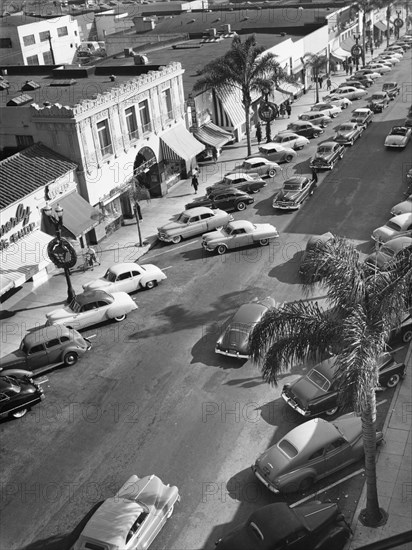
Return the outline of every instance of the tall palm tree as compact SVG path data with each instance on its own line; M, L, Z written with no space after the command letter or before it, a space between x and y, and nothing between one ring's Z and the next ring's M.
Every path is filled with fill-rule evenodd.
M250 35L242 42L241 37L237 36L233 39L231 47L224 55L209 62L203 69L201 78L194 85L194 91L217 88L228 86L240 89L245 115L247 145L248 155L251 155L250 110L252 103L251 92L260 89L259 85L263 79L283 78L284 72L275 59L275 54L269 52L265 54L265 47L256 45L256 35Z
M389 47L390 41L390 25L391 9L391 5L389 4L386 9L386 25L387 23L386 37L387 47Z
M304 54L303 58L303 65L305 69L310 68L312 72L313 77L315 81L316 99L316 103L320 102L319 101L319 87L318 78L321 70L327 66L327 60L326 56L320 56L309 52Z
M367 490L366 508L362 511L360 519L365 525L376 526L386 521L387 513L379 507L376 479L376 433L375 429L376 407L375 389L378 385L377 359L384 350L391 329L400 324L402 313L406 311L412 297L412 268L411 255L406 252L390 264L387 270L380 271L360 261L358 251L346 239L335 237L330 241L308 252L304 262L304 288L308 291L313 290L316 280L326 291L327 309L316 303L300 301L269 310L255 327L250 338L250 351L252 359L260 365L264 380L277 385L279 375L293 364L310 359L317 360L330 356L331 350L336 356L337 373L336 378L339 388L341 404L350 402L361 417L364 447Z

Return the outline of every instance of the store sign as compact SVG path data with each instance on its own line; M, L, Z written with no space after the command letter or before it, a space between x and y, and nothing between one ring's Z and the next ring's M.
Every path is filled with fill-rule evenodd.
M0 240L0 250L7 248L10 244L15 243L26 235L32 232L37 224L33 223L28 223L31 214L31 210L29 206L25 207L23 203L20 203L16 210L15 216L13 216L4 224L0 225L0 238L12 231L14 227L15 227L21 223L23 227L18 231L5 238Z
M65 182L58 182L50 184L46 187L46 200L50 200L51 201L55 199L61 195L67 192L70 186L68 181Z

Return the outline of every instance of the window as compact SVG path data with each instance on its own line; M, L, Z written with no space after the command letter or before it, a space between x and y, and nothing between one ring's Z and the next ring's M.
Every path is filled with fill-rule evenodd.
M309 458L308 460L310 461L311 460L322 457L324 452L324 449L322 448L312 454Z
M143 133L146 133L152 131L152 127L150 118L150 114L148 102L149 101L145 100L141 102L140 101L139 106L140 120L141 122Z
M46 347L47 348L51 348L56 346L60 346L60 341L57 337L56 339L53 339L45 343Z
M112 149L110 132L109 131L108 121L107 119L97 123L97 129L102 156L106 156L112 154L113 150Z
M39 65L39 62L38 55L34 55L32 56L28 56L27 59L27 65Z
M53 59L51 51L48 51L43 53L43 60L45 65L52 65L53 63Z
M68 336L62 336L60 339L61 343L67 342L71 340L70 339Z
M48 31L44 31L39 33L40 42L44 42L49 40L48 39L50 38L50 32Z
M166 108L166 111L168 119L172 119L173 117L173 109L172 105L171 92L170 88L167 89L163 91L164 104Z
M28 355L32 355L36 353L42 352L44 351L44 347L43 344L39 344L37 345L32 347L29 352Z
M137 139L138 137L138 133L136 115L134 106L127 108L125 111L126 122L128 130L129 137L132 141L132 139Z
M16 135L16 140L18 149L19 148L26 148L34 144L34 140L32 136L28 135Z
M121 274L117 277L117 281L120 281L128 279L131 277L131 273L130 272L126 272Z
M58 37L68 36L68 30L66 26L58 28L57 27L57 31Z
M23 39L24 46L29 46L35 44L35 36L33 35L26 35L28 36L24 36Z

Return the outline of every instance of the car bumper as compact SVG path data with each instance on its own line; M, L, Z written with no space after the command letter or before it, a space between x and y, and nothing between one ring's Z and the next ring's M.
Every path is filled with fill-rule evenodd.
M237 352L234 350L223 350L217 347L215 347L215 353L230 357L242 359L248 359L250 355Z
M406 145L407 144L389 143L385 143L385 147L392 148L404 148Z
M281 395L285 402L298 413L305 417L309 417L311 412L301 409L294 400L283 393Z
M158 239L164 242L172 242L173 238L173 237L166 235L162 234L158 234Z
M255 465L253 465L252 468L252 470L257 478L273 493L275 494L279 494L280 491L273 487L257 470Z
M211 252L213 252L214 251L216 247L212 246L210 246L205 242L203 240L202 245L202 246L206 251Z
M277 203L273 203L272 205L274 209L291 210L296 210L300 208L301 204L287 204Z
M92 345L91 341L87 338L84 338L84 339L87 343L86 351L89 351L91 349Z

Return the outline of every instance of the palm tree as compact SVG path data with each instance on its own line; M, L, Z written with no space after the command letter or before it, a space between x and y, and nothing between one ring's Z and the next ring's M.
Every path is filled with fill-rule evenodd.
M372 0L357 0L353 7L357 8L357 9L362 12L362 64L365 65L366 30L366 14L374 8L377 3Z
M391 5L389 4L386 9L386 22L387 26L386 35L387 47L389 47L390 41L390 25L391 9Z
M260 90L259 85L263 79L284 78L284 72L275 59L275 53L265 53L265 47L256 45L256 35L249 35L243 43L241 37L236 35L233 40L230 49L222 56L209 62L202 71L202 77L194 84L194 91L217 88L228 86L240 89L245 115L248 156L251 154L250 118L250 109L252 104L251 91Z
M361 513L360 519L365 525L376 526L385 522L388 514L379 507L376 480L376 433L375 429L376 407L375 389L378 385L377 359L384 350L391 329L399 325L402 313L406 311L412 297L412 269L410 252L397 257L384 272L359 261L359 252L345 238L335 237L330 241L309 251L304 262L304 288L308 291L313 290L316 280L326 291L327 310L315 302L299 301L271 309L254 328L250 338L250 352L252 359L260 365L264 381L276 385L280 374L293 364L310 359L317 360L330 356L331 349L336 356L337 378L341 404L350 402L361 417L364 447L367 494L366 508Z
M309 52L304 54L303 58L303 65L305 69L310 68L312 72L313 77L315 81L316 99L316 103L320 102L319 101L319 87L318 78L321 70L327 66L327 60L326 56L320 56Z

